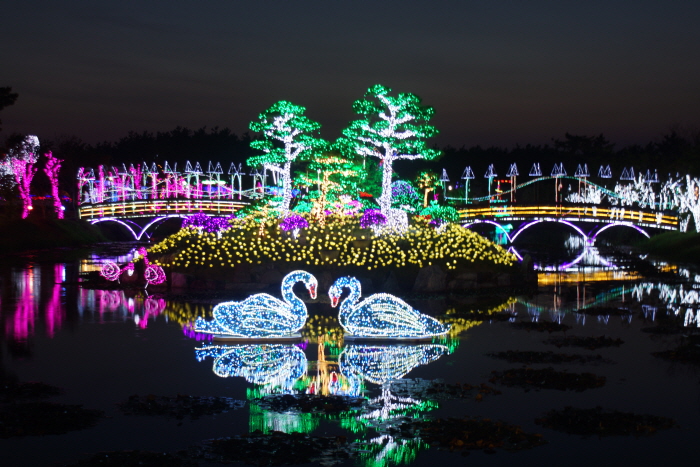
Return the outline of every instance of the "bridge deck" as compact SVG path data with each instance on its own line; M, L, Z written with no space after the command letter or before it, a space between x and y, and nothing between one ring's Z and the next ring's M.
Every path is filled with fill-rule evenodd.
M677 215L642 210L625 207L613 207L605 208L597 206L578 205L552 206L522 206L501 204L495 205L469 207L458 210L463 224L483 220L504 221L522 221L540 219L558 219L577 222L606 223L613 223L628 222L638 226L669 230L679 230L679 219Z
M207 214L221 216L227 216L249 204L242 201L209 199L163 199L161 200L142 200L110 203L84 204L79 207L79 218L91 220L105 217L120 218L155 217L177 214L192 214L201 212Z

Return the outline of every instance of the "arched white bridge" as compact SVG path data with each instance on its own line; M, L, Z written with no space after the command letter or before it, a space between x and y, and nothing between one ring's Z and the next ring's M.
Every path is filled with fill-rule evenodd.
M563 219L549 218L538 219L521 224L516 230L511 233L503 226L495 221L487 220L477 220L470 222L466 222L461 225L467 228L479 224L485 224L492 225L498 230L502 232L507 239L509 243L513 243L522 232L537 224L548 223L557 223L565 225L571 228L579 234L589 245L593 245L598 235L602 232L611 228L620 226L634 229L644 236L650 239L650 235L642 228L629 222L623 222L621 221L604 225L596 228L592 231L587 233L579 227L571 222Z
M79 217L93 224L108 222L120 224L128 230L136 241L151 237L148 230L169 219L176 218L184 218L197 213L201 213L211 216L226 217L231 215L248 204L247 202L228 200L218 200L186 199L182 200L170 199L162 200L142 200L126 202L106 203L83 205L79 207Z
M647 212L622 208L602 208L595 206L526 206L497 205L483 207L467 208L460 210L461 220L462 225L468 228L474 225L485 224L491 225L505 236L509 243L513 243L522 232L536 225L546 223L558 223L566 225L578 234L590 245L594 244L598 236L603 232L614 227L622 227L631 228L637 231L642 235L649 238L649 229L677 230L679 221L676 215L661 213ZM512 232L505 227L506 223L518 223L517 227ZM595 224L594 228L588 231L581 227L587 224Z

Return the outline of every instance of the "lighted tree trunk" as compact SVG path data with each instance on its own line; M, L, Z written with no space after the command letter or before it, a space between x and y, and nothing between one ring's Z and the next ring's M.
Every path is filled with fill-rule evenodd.
M31 182L37 170L34 166L32 162L20 159L15 159L12 162L15 179L18 185L19 192L22 203L22 219L27 218L32 207L32 202L30 194L30 188Z
M46 154L47 160L44 171L49 179L51 186L51 194L53 201L54 210L58 219L64 219L64 214L60 200L58 186L58 176L63 160L54 157L50 151Z

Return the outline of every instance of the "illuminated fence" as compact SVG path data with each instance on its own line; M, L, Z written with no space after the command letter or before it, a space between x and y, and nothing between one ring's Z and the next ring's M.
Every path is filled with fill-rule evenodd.
M679 217L674 214L667 214L659 212L649 212L621 207L604 208L597 206L529 206L507 205L490 205L488 206L468 208L459 210L461 223L470 223L483 220L502 221L523 221L540 219L545 220L561 220L573 222L608 223L618 223L627 222L642 227L655 228L669 230L679 230Z
M163 200L147 200L111 203L85 204L79 207L79 214L80 218L91 220L107 217L125 218L148 217L157 217L177 215L187 215L201 212L209 215L222 216L229 216L246 205L247 203L238 201L226 200L209 200L199 199L195 200L187 199L183 200L171 199Z

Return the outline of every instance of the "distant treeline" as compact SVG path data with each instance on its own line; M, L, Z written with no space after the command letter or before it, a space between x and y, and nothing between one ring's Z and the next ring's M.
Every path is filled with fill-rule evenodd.
M400 161L394 164L400 178L412 180L420 171L431 170L440 175L445 168L452 183L459 182L466 166L470 166L478 180L482 178L489 164L493 164L499 177L505 177L511 163L516 163L521 176L527 176L533 163L539 163L544 175L549 175L554 164L563 163L568 175L573 175L578 164L587 164L593 177L597 176L599 165L610 165L613 171L613 178L618 179L623 168L633 166L635 173L658 170L659 178L664 178L669 174L700 174L700 131L677 129L646 145L631 145L618 148L602 135L586 136L567 134L561 139L553 139L551 144L518 146L511 148L473 146L457 148L450 146L442 148L443 155L434 161ZM42 140L42 151L52 150L55 156L64 160L61 173L61 187L72 195L75 185L75 176L79 167L116 166L147 162L162 165L167 161L172 165L178 162L178 169L183 171L186 161L200 162L204 170L208 161L217 162L227 171L231 163L243 163L258 152L250 148L251 135L247 132L240 137L226 128L202 128L195 130L178 127L168 132L132 132L115 142L106 142L90 145L75 137L68 137L53 141ZM24 135L13 135L5 141L5 147L11 147L14 141Z

